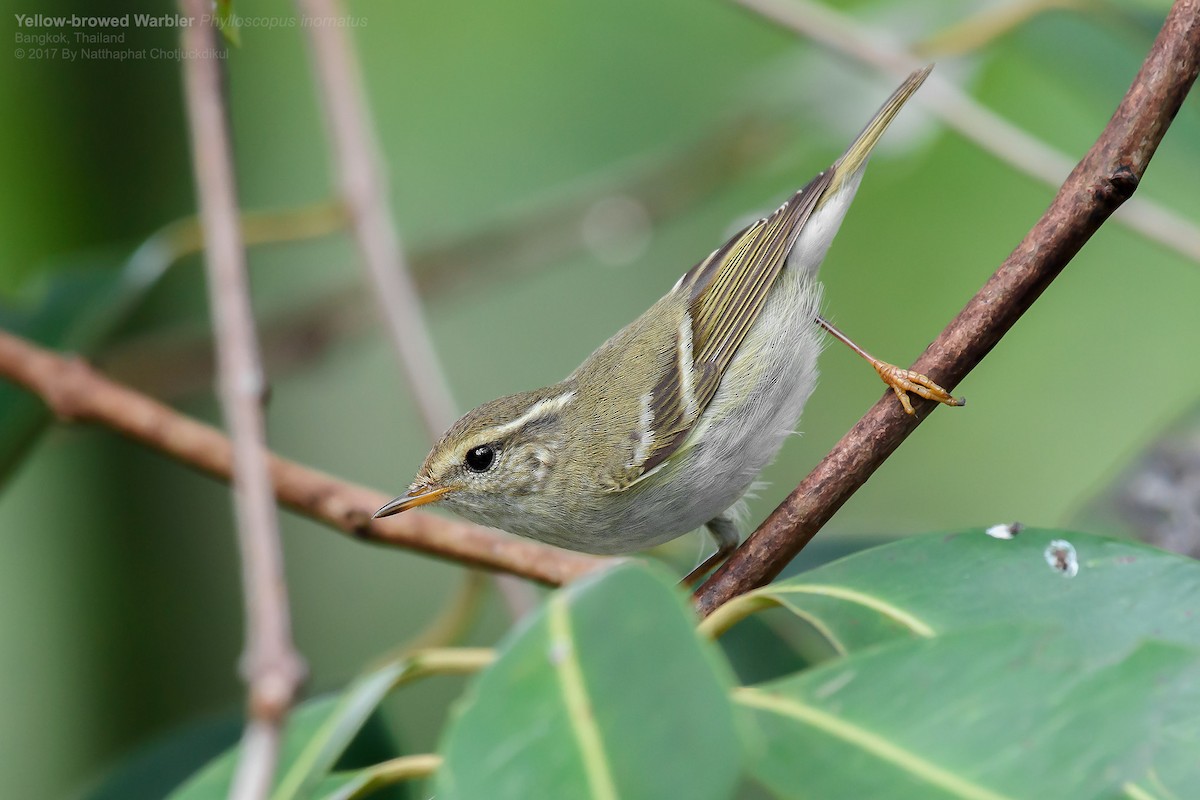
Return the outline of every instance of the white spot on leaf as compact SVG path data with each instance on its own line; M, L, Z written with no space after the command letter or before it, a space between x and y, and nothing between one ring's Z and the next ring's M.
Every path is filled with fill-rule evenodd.
M1054 540L1047 545L1044 551L1044 557L1048 565L1053 569L1068 578L1076 576L1079 570L1079 564L1077 554L1073 545L1065 540Z
M986 534L994 538L1004 540L1010 540L1014 538L1024 529L1024 525L1019 522L1013 522L994 525L985 530Z

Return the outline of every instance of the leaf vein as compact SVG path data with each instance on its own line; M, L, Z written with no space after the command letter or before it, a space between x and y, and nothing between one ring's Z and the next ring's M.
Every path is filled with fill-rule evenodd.
M741 704L791 718L811 726L860 748L865 752L894 765L922 780L967 800L1011 800L1006 795L1002 795L964 779L908 750L890 742L878 735L799 701L750 688L742 688L735 691L734 699Z
M921 637L930 638L935 635L935 630L928 624L914 615L880 599L854 590L836 586L813 584L794 584L769 588L769 593L774 595L795 594L810 594L835 598L858 604L876 611L894 620Z
M595 720L579 663L566 603L560 596L549 602L548 623L551 647L569 721L578 745L590 791L590 797L596 800L618 800L618 796L600 733Z

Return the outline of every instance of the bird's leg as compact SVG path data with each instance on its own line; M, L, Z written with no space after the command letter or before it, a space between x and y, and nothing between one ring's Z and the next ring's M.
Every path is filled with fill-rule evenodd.
M819 315L816 319L818 325L870 363L884 382L891 387L906 412L911 415L915 413L907 393L911 391L927 399L952 406L965 406L965 399L953 397L945 390L926 376L879 360L867 352L829 322Z
M739 542L739 536L736 523L732 515L727 512L709 521L705 526L717 545L717 550L686 576L681 583L689 587L695 585L712 569L725 561L737 546Z

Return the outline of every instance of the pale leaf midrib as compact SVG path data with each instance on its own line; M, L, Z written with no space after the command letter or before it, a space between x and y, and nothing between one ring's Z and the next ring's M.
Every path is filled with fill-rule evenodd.
M592 800L618 800L618 796L599 730L596 724L584 683L571 628L567 604L560 596L550 602L548 610L548 628L552 657L557 659L554 665L558 676L569 721L577 742Z
M933 637L936 633L931 626L916 616L876 597L843 587L819 584L793 584L767 588L763 591L769 594L779 596L790 594L810 594L844 600L869 608L899 623L918 635L927 638Z
M742 705L759 709L797 720L850 744L857 746L863 751L881 760L892 764L917 778L966 800L1013 800L1008 797L972 783L869 731L799 701L750 688L735 689L734 699Z

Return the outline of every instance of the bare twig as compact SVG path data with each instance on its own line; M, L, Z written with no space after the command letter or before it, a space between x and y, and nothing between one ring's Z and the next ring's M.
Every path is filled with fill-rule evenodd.
M358 781L328 796L329 800L357 800L374 794L383 788L411 780L431 777L443 764L443 756L436 754L419 754L397 757L362 770Z
M370 515L391 497L333 477L271 454L268 463L277 501L296 512L365 541L417 551L453 561L516 574L550 585L563 584L605 563L605 559L586 556L499 533L483 527L415 511L372 522ZM80 360L66 358L0 330L0 374L41 397L60 419L98 424L220 480L230 480L232 456L229 440L214 428L183 415L149 397L105 378Z
M1097 6L1096 0L1004 0L997 4L989 5L913 44L911 50L918 58L929 59L945 56L959 56L979 49L1025 24L1038 15L1057 10L1067 10L1084 12Z
M1108 217L1134 192L1152 156L1200 70L1200 0L1177 0L1131 87L1096 143L1071 173L1046 212L997 271L911 368L952 389L998 342ZM889 395L876 403L728 561L697 592L697 605L706 616L727 600L770 581L919 424L935 404L921 400L916 417L904 414Z
M333 146L341 190L355 236L387 326L427 428L439 436L454 421L454 403L436 357L396 227L393 222L384 162L375 139L358 70L346 28L335 24L306 25L315 62L326 123ZM303 17L332 21L344 16L336 0L297 0Z
M372 283L376 302L388 324L392 342L409 379L409 385L418 403L431 444L436 441L457 417L450 388L440 366L394 221L386 184L386 165L375 139L370 114L348 30L338 25L321 24L306 26L313 57L345 203L350 210L354 232ZM531 587L511 577L498 575L495 582L513 619L520 618L537 604L537 594ZM338 0L297 0L303 15L334 20L344 15ZM473 581L467 582L462 590L467 592Z
M1030 177L1053 186L1071 171L1074 162L1071 158L985 107L953 84L933 73L916 97L916 103L929 109L948 126L985 151ZM843 55L895 76L904 76L926 64L891 37L856 23L820 3L809 0L733 0L738 4ZM1136 198L1125 204L1114 220L1148 238L1170 248L1192 261L1200 262L1200 228L1164 206L1144 198Z
M232 154L219 59L195 57L184 59L185 96L191 135L194 172L204 234L210 303L217 346L219 387L223 415L232 433L233 485L246 612L246 645L241 668L249 690L247 727L229 797L239 800L265 799L270 789L279 755L282 727L306 671L293 645L277 519L266 455L264 423L260 404L264 390L245 266L245 255L240 234ZM184 27L184 48L195 53L219 48L213 27L201 24ZM208 11L205 0L183 0L183 11L196 22Z

